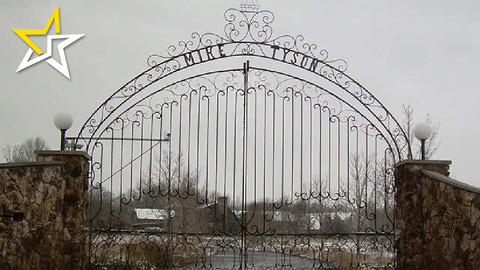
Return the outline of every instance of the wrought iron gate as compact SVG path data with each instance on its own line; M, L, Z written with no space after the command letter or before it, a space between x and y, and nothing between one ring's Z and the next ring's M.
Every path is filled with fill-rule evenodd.
M273 36L271 12L248 9L230 9L225 12L225 35L193 33L191 39L168 47L167 56L155 55L149 58L150 68L127 83L102 104L87 121L76 139L76 144L84 144L92 159L89 188L88 245L91 266L133 269L182 268L191 269L274 269L391 269L395 268L394 164L410 155L410 146L399 124L382 104L362 86L346 74L346 63L342 60L329 60L326 52L304 41L302 36Z

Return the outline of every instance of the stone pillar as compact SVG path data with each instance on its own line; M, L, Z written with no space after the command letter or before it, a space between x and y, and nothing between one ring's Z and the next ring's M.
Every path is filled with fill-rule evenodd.
M466 185L448 177L451 161L412 160L408 160L397 164L396 172L396 226L400 233L397 243L397 269L480 269L480 189Z
M85 219L86 186L89 167L89 157L81 152L42 151L37 153L37 162L0 164L0 269L24 269L39 270L82 269L86 259L85 252L85 240L83 230ZM21 218L8 218L13 213L22 213Z
M87 258L86 253L86 240L84 231L84 227L86 219L87 194L89 166L90 157L82 151L37 151L37 162L50 162L55 161L64 162L62 174L65 185L62 214L65 228L68 234L66 237L67 242L64 243L62 254L64 257L64 267L59 269L82 269L85 264Z
M398 269L433 269L426 266L426 230L425 232L426 215L425 200L431 198L424 198L425 190L423 190L422 179L423 177L422 170L429 170L438 172L444 175L448 176L449 172L450 161L411 160L410 160L397 164L395 180L396 182L396 226L400 233L400 237L397 241L397 257Z

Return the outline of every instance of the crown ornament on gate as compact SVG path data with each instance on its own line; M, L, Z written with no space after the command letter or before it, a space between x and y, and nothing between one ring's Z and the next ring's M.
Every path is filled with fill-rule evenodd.
M241 10L244 12L258 12L259 8L258 0L243 0L241 5L240 6Z

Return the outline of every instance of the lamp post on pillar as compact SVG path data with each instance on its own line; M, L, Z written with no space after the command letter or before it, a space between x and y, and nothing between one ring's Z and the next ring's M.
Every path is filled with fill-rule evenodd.
M425 146L425 141L432 136L433 131L429 124L424 122L423 122L416 124L413 130L414 134L421 142L421 159L424 160L426 159Z
M72 126L73 122L71 115L64 113L60 113L56 115L55 114L54 122L55 126L61 131L61 141L60 150L63 151L65 150L66 140L66 131Z

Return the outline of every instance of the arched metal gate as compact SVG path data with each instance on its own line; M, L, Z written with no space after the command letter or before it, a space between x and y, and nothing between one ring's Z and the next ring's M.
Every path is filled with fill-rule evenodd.
M85 124L76 139L92 157L89 188L88 233L89 264L100 269L148 269L171 268L202 269L391 269L395 268L394 164L410 155L410 146L399 124L382 104L362 86L347 75L345 61L329 59L326 51L304 41L302 36L273 36L273 14L267 11L229 9L225 14L225 35L193 33L190 39L168 47L167 56L152 55L148 61L150 68L127 83L100 106Z

